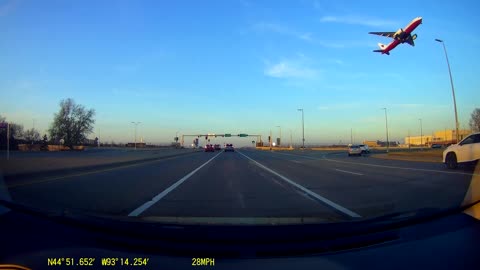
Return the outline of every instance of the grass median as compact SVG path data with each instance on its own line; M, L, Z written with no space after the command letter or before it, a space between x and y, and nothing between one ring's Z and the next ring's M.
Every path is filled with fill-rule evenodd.
M395 160L417 161L418 162L427 162L442 163L442 157L443 149L429 149L427 150L418 150L404 151L392 152L381 154L373 154L372 157L377 158Z

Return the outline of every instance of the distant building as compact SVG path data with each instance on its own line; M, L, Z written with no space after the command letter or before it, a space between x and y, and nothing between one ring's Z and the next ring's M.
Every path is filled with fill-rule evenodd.
M363 143L364 144L370 147L385 147L387 146L387 142L385 141L376 140L378 141L372 141L364 140ZM399 145L399 142L393 141L389 141L389 146L395 147Z
M435 131L433 135L413 136L409 136L405 137L405 144L413 146L425 145L440 144L444 145L451 144L455 143L456 137L456 130L444 129L446 130ZM467 136L472 133L472 130L459 130L459 140L461 140Z
M97 146L96 145L96 144L98 141L99 140L91 139L86 139L83 141L83 145Z
M379 146L377 142L378 141L369 141L365 140L364 142L363 140L363 144L364 144L370 147L377 147Z
M377 146L384 147L388 146L386 141L381 141L377 140ZM394 141L389 141L388 144L389 147L396 147L400 144L398 142Z
M142 148L146 147L146 143L142 142L137 142L136 145L137 148ZM128 143L127 142L126 147L135 147L135 143Z
M410 136L405 138L405 144L413 146L427 145L431 144L433 140L433 136L431 135L425 135L421 136Z

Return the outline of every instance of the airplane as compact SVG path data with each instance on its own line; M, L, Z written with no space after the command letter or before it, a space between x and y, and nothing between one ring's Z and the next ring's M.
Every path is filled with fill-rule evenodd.
M388 37L395 39L387 45L381 43L377 43L381 50L373 50L373 52L380 52L381 54L385 54L390 55L390 51L398 45L403 43L407 43L414 47L414 41L417 37L417 34L411 34L416 27L422 23L422 17L417 17L410 22L404 29L401 28L395 32L368 32L370 34L378 35Z

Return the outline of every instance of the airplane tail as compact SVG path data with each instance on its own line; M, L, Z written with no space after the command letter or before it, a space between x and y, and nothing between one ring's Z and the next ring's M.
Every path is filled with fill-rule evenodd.
M381 52L379 53L390 55L390 53L389 52L385 52L385 49L387 46L381 43L378 43L378 45L380 49L381 50L373 50L373 52Z
M383 51L387 46L381 43L378 43L379 48Z

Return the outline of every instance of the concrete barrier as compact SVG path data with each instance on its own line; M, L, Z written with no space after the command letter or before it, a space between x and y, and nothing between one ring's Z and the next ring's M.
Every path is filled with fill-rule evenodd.
M18 146L18 150L21 151L40 151L41 149L41 145L39 144L19 144Z
M81 145L82 146L73 146L73 150L77 151L81 151L85 150L85 146Z
M48 151L65 151L70 150L70 148L66 146L60 145L48 145L47 147Z

